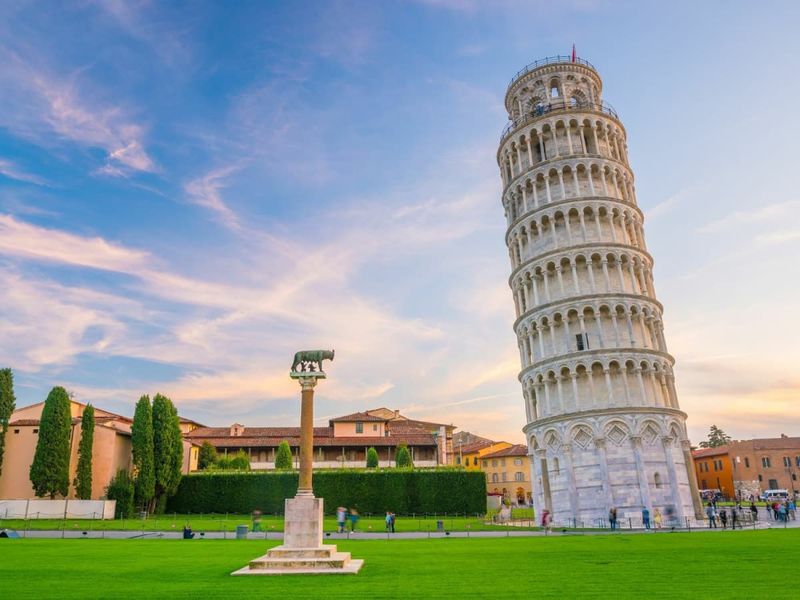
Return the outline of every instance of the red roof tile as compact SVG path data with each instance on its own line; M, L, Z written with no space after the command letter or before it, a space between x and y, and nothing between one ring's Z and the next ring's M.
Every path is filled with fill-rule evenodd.
M330 420L331 423L338 422L385 422L386 419L376 416L371 415L365 412L358 412L352 414L334 418Z
M481 459L506 457L515 456L528 456L528 449L526 445L517 444L482 456Z

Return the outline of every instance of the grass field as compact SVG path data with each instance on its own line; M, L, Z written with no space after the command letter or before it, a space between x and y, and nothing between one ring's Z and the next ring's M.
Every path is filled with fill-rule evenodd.
M121 520L61 519L0 519L0 528L14 529L23 532L27 530L60 530L64 528L69 531L79 530L180 531L185 523L189 523L195 532L212 531L224 531L233 532L238 524L252 525L251 515L181 515L165 514L142 519L138 518ZM440 516L398 516L396 523L396 532L421 531L436 531L437 521L441 520L447 531L470 531L504 530L504 526L493 525L483 516L464 517L438 515ZM381 532L385 531L384 516L361 516L357 525L358 530ZM279 532L283 530L284 516L264 515L261 520L262 531ZM335 531L337 526L334 517L325 517L325 531ZM523 518L523 514L514 514L514 518ZM530 525L536 524L531 520Z
M472 598L476 597L645 598L790 598L797 594L790 574L800 558L800 531L791 529L758 531L519 538L353 541L338 544L340 548L367 560L359 576L232 577L228 574L264 552L271 544L258 541L191 540L0 540L0 579L9 598L113 598L120 597L163 598L276 598L290 593L295 598Z

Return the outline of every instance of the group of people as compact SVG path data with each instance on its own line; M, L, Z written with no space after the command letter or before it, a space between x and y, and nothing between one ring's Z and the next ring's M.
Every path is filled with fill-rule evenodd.
M729 523L731 529L742 528L741 517L742 508L740 504L732 507L722 507L718 510L715 502L708 502L705 511L708 521L708 528L717 528L719 523L723 529L727 529ZM750 509L754 522L757 518L757 508L754 503L751 503Z
M665 516L657 506L652 512L646 507L643 508L641 513L642 517L642 523L645 529L649 530L654 527L657 529L661 529L665 522L670 526L675 527L675 513L673 507L669 506L665 508ZM619 528L618 516L616 507L610 508L608 517L611 529L615 530Z
M796 520L796 504L794 500L787 499L782 501L766 502L766 509L768 517L780 522L787 522L790 520Z
M359 514L357 508L353 507L349 509L345 507L339 506L336 511L336 515L338 530L339 533L345 533L347 523L349 523L350 531L352 532L356 531L356 527L359 519Z

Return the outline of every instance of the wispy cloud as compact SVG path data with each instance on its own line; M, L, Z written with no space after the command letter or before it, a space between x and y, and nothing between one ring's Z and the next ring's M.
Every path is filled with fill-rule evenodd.
M47 181L37 175L28 172L22 169L15 163L6 159L0 158L0 175L4 176L11 179L41 186L45 186L49 185Z
M0 85L9 92L0 97L0 123L17 135L48 148L62 141L90 148L99 148L106 152L105 163L97 168L98 172L118 176L138 172L155 172L157 166L144 147L145 127L134 121L121 105L106 104L90 98L95 94L84 88L90 87L81 70L76 70L65 78L48 73L46 69L34 67L14 52L0 49L0 59L6 64L0 72Z
M763 206L746 211L736 211L720 219L707 223L696 230L700 233L717 233L740 225L761 225L765 223L774 223L778 225L784 225L786 216L797 220L800 210L800 201L792 200Z
M192 180L185 184L184 189L191 203L204 207L212 211L225 226L233 230L241 230L241 225L238 217L222 198L221 191L226 185L226 179L242 167L237 164L213 170L201 177Z

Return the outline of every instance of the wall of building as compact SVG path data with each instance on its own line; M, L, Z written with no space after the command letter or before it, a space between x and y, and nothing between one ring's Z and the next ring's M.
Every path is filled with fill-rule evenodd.
M486 474L487 493L502 493L512 504L530 504L532 496L531 475L531 465L528 456L509 456L505 457L480 459L482 467ZM520 495L522 500L520 503Z
M362 422L363 428L362 433L357 433L356 428L357 423L353 422L333 422L334 437L383 437L385 434L385 424L382 422L367 422Z

